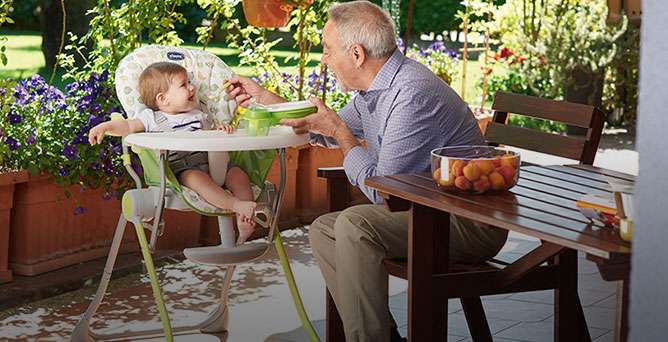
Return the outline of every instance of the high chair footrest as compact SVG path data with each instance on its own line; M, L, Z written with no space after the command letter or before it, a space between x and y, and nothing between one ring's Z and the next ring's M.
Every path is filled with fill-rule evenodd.
M250 243L238 246L225 248L221 246L215 246L192 248L184 249L183 253L188 260L200 264L219 266L237 264L252 261L264 255L271 245L267 243Z

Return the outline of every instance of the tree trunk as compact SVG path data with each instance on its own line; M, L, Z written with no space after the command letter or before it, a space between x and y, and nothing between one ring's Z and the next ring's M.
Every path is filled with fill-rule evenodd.
M602 102L602 97L604 81L603 69L596 73L585 67L578 67L571 72L571 82L565 86L565 101L590 105L601 108ZM567 135L586 135L586 129L577 127L568 126Z
M63 15L60 0L43 0L40 23L42 34L42 51L44 55L46 67L51 69L55 63L61 42L62 26L62 21ZM85 14L93 5L93 0L66 0L65 3L67 18L66 24L65 45L69 44L67 32L71 32L80 37L86 34L89 28L89 19ZM78 64L83 61L77 59Z

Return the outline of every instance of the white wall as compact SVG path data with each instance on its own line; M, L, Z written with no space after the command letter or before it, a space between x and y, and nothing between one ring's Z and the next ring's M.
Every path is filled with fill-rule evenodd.
M639 116L637 142L640 166L636 201L639 216L634 233L631 284L630 322L631 328L629 341L668 341L668 74L666 70L668 66L668 0L643 0L642 19Z

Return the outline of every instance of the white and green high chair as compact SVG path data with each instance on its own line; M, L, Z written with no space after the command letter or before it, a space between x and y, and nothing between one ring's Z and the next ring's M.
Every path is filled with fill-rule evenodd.
M235 265L260 258L273 246L277 251L300 319L311 341L320 341L304 309L281 239L275 218L279 215L286 179L285 147L306 144L309 138L305 135L295 135L289 127L276 126L271 128L267 136L255 137L247 136L242 128L229 135L221 131L146 133L133 134L123 139L123 161L127 171L136 183L136 188L125 192L122 199L122 213L117 226L100 283L95 296L73 331L70 341L87 341L137 338L163 335L167 341L173 341L174 333L198 331L206 333L220 333L227 331L229 315L227 300ZM172 327L152 260L151 253L164 226L162 214L164 209L192 210L204 215L218 217L221 245L184 249L184 256L195 263L226 267L221 295L215 308L203 322L192 326ZM266 242L235 245L234 217L232 212L219 209L203 200L193 191L179 184L169 167L167 157L170 150L209 151L209 164L211 176L217 184L223 185L228 159L247 172L255 188L258 204L271 208L265 224L269 227ZM134 224L163 329L132 331L103 335L91 331L90 322L104 298L121 244L127 222ZM235 110L235 102L227 98L222 85L234 73L216 55L203 51L161 46L146 46L136 50L121 61L116 74L116 91L128 118L147 108L138 100L137 84L139 75L144 68L155 62L168 61L183 65L188 71L190 80L197 89L202 109L211 115L214 121L231 117ZM281 177L277 192L271 183L264 181L276 154L276 148L279 156ZM145 188L140 178L131 167L129 147L139 156L144 172ZM146 239L145 228L151 231L150 241Z

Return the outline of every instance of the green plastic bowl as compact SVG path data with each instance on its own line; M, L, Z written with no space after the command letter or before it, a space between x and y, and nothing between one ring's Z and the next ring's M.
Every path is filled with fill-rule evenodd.
M317 108L309 101L300 101L298 102L293 102L271 105L266 107L269 111L273 117L272 124L276 125L279 124L281 119L291 119L302 118L316 112Z
M272 115L267 109L261 108L249 108L243 117L248 123L246 130L247 136L265 136L269 134L269 130L272 125L273 120Z

